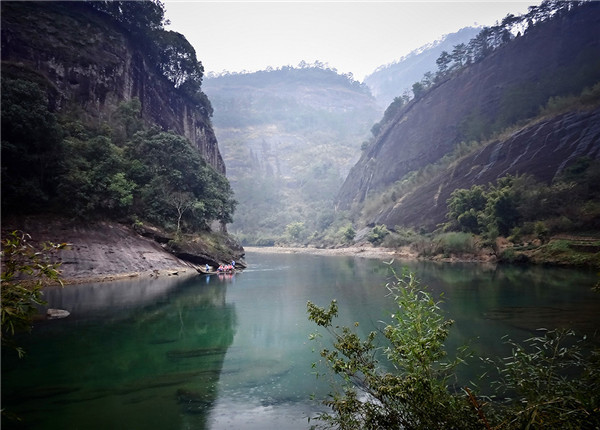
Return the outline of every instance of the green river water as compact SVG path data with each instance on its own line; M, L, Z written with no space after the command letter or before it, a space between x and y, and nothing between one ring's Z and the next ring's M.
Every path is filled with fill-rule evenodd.
M325 397L329 388L327 378L315 378L311 364L320 358L308 336L317 329L306 317L307 299L323 307L336 298L340 311L339 324L359 323L362 334L379 327L393 309L384 286L389 276L388 266L376 259L288 254L247 254L248 270L231 276L172 277L47 289L46 296L50 307L70 310L69 318L36 323L31 334L18 338L28 355L19 361L11 350L2 350L2 407L23 420L17 425L3 418L2 428L60 429L309 429L308 419L323 408L316 399ZM500 338L507 334L517 341L532 336L537 328L571 327L583 333L593 333L600 321L600 294L590 290L599 279L595 272L541 267L499 267L470 264L439 264L428 262L394 262L394 268L409 267L434 294L444 293L443 310L455 321L447 346L451 348L468 341L478 355L502 355L507 351ZM479 369L465 369L460 376L468 381Z

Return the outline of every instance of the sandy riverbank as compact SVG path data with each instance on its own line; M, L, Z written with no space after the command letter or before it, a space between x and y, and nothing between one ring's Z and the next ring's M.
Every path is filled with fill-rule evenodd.
M404 247L396 249L384 248L378 248L366 246L355 246L352 247L325 249L310 247L245 247L245 252L266 253L305 254L336 256L351 256L363 258L373 258L387 260L393 259L412 260L418 259L417 253L412 250L408 247Z

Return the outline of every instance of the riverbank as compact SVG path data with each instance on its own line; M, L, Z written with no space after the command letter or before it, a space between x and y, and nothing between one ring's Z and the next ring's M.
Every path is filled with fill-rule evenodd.
M36 249L41 249L44 243L49 242L57 244L66 243L66 247L51 256L51 262L60 263L61 280L65 285L124 280L137 278L142 279L172 276L188 276L199 275L194 264L179 258L167 250L164 245L151 238L141 235L132 228L122 224L104 221L90 222L80 222L56 217L24 217L17 220L3 220L2 234L5 238L10 231L18 230L28 234L27 242Z
M266 253L305 254L323 255L330 256L353 256L363 258L392 259L399 259L412 260L418 258L418 254L407 246L396 249L386 248L381 248L366 246L351 246L353 247L335 248L293 247L245 247L245 252Z
M596 237L585 237L557 235L543 243L538 240L525 241L515 244L500 236L496 241L496 250L479 246L475 246L470 252L451 251L441 252L420 252L410 245L394 248L374 247L369 244L362 244L348 247L334 248L298 247L245 247L245 252L268 253L307 254L334 256L350 256L362 258L375 258L387 260L395 259L402 260L425 260L451 263L466 262L492 264L500 263L541 265L599 269L600 265L600 240Z

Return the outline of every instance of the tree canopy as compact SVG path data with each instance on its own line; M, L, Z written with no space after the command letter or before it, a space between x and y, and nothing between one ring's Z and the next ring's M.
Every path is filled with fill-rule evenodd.
M209 115L212 115L212 108L208 99L201 91L201 87L204 70L202 63L197 60L196 53L192 46L182 34L172 31L168 31L163 28L168 22L164 16L164 4L159 0L138 0L134 1L88 1L84 3L90 8L106 15L119 25L140 44L144 52L148 57L148 64L155 64L158 72L171 83L173 87L193 101Z
M122 103L114 113L110 122L95 126L82 123L78 118L68 115L57 116L49 111L43 90L32 81L2 77L2 201L4 213L27 213L45 211L56 211L82 217L104 217L112 219L142 218L165 227L181 227L191 230L206 228L211 221L231 222L236 203L228 180L208 165L194 146L184 137L154 128L144 128L141 118L141 105L138 99ZM173 199L179 192L188 197L188 208L180 214L182 207L174 204Z

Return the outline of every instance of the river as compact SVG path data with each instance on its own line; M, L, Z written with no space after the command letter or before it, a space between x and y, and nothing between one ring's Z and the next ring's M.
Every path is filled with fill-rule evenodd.
M376 329L393 309L384 284L390 275L389 266L377 259L317 255L248 253L248 270L234 275L185 278L171 277L47 289L46 296L50 307L70 310L69 318L35 323L32 333L18 337L28 356L18 361L6 347L2 352L2 407L23 419L20 429L309 429L308 419L323 408L317 400L329 391L328 378L316 378L311 364L319 360L318 345L308 338L318 327L307 319L306 304L308 300L324 307L335 298L340 308L339 324L349 325L358 320L361 334ZM444 293L442 309L455 322L447 345L451 348L468 341L477 355L501 355L507 353L501 339L506 333L518 341L536 334L536 329L568 326L590 334L600 323L600 294L590 290L598 280L597 273L570 269L419 262L394 262L393 268L409 267L435 296ZM470 378L474 369L465 371L462 378ZM10 423L3 418L3 428L10 428Z

